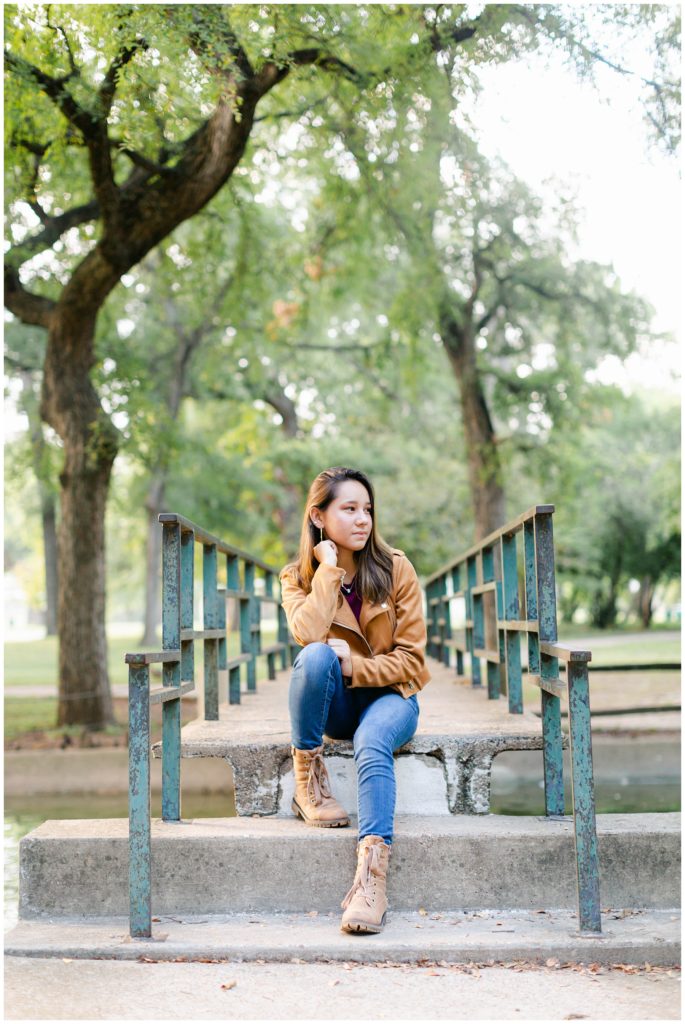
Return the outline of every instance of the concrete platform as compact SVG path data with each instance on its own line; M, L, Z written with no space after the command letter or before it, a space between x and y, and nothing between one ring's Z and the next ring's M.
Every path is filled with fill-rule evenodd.
M196 819L175 824L153 821L152 856L152 907L155 914L210 913L336 911L354 875L357 829L310 829L297 819L256 818ZM400 911L422 907L432 912L473 909L576 909L573 820L491 815L487 816L397 817L388 884L390 904ZM126 819L47 821L20 841L20 918L92 914L95 907L105 916L128 915L128 823ZM597 818L602 906L669 909L680 903L680 814L601 815Z
M430 659L431 683L418 695L420 715L417 733L397 754L397 814L488 814L492 759L502 751L542 749L542 721L530 711L509 715L506 697L489 701L486 688L473 689L468 682L455 678L454 670ZM243 693L240 705L221 704L217 723L198 718L182 729L182 757L219 757L228 761L233 770L238 815L289 815L293 784L288 693L290 670L279 672L275 680L260 681L257 692ZM356 806L356 777L351 740L326 740L327 763L336 787L336 794L350 809ZM161 742L153 745L153 755L161 758Z
M360 963L180 962L152 962L6 957L4 976L5 1019L56 1020L283 1020L310 1021L418 1020L472 1021L513 1020L680 1020L680 969L649 964L640 967L583 965L550 960L550 966L532 966L517 960L496 966L441 961Z
M580 936L575 915L568 911L513 912L491 911L439 913L431 911L408 913L391 908L385 928L379 935L350 935L339 930L340 908L328 914L260 914L216 916L164 916L155 919L152 939L130 939L127 917L22 922L5 937L5 954L11 956L130 960L215 960L313 963L329 961L368 963L380 961L418 962L423 959L453 962L503 962L515 960L544 963L551 958L588 963L678 964L680 959L680 917L676 910L610 911L604 913L602 936Z

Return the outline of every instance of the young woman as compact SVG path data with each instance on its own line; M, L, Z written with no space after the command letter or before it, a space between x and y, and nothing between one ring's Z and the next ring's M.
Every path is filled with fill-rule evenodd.
M361 471L335 466L320 473L311 485L307 500L297 561L284 567L280 575L283 605L293 637L303 648L295 658L289 690L293 761L296 787L292 809L308 826L332 827L349 825L348 815L331 793L330 782L323 758L323 737L353 740L358 787L358 829L357 868L353 884L343 901L342 931L378 933L382 929L387 911L386 877L392 841L396 791L393 752L409 741L416 731L419 714L417 692L431 679L424 661L426 633L419 582L415 570L402 551L387 546L375 528L374 492L370 481Z

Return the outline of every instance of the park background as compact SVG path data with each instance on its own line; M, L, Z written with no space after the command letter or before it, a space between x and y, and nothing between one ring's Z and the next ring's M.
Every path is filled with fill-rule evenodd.
M118 7L6 6L6 205L9 227L6 244L5 651L5 741L11 752L43 756L43 774L57 774L53 758L109 745L125 756L125 651L158 646L160 511L172 509L278 568L295 553L306 489L319 469L332 464L360 466L375 483L379 531L426 575L502 523L535 503L554 502L561 637L588 639L597 664L680 662L680 417L677 366L680 199L677 160L679 26L676 8L556 8L480 5L482 37L456 39L446 7L272 5L201 8L140 5L125 19ZM104 193L92 170L96 144L78 122L78 109L98 111L116 49L130 47L107 98L113 181L162 182L225 94L217 70L238 59L224 12L255 62L265 48L330 47L334 61L296 65L260 102L246 148L222 187L124 271L100 305L84 379L73 376L75 396L87 377L99 407L94 460L112 460L104 524L107 653L75 652L73 677L60 679L56 631L59 586L67 615L93 603L98 553L84 554L98 527L72 517L69 584L56 571L61 512L60 475L76 419L44 402L46 357L53 345L37 296L52 303L83 291L89 258L110 241L114 220L78 211ZM675 670L593 676L593 708L676 707L680 690ZM676 809L678 769L662 767L642 795L614 746L615 771L597 809ZM25 792L6 798L8 843L43 817L84 816L83 804ZM675 759L674 711L624 731L641 739L644 760ZM71 105L50 96L50 83L72 71ZM366 78L356 69L387 67L393 74ZM98 690L97 712L77 694ZM125 814L125 800L109 793L114 814Z

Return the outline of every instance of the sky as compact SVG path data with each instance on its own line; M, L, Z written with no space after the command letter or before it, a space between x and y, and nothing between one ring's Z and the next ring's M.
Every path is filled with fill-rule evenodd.
M579 256L613 264L624 287L634 289L655 307L654 328L675 335L675 341L653 344L648 354L632 356L622 367L614 356L599 368L597 376L602 383L616 383L629 392L648 387L679 393L680 347L677 339L682 337L682 200L679 159L662 156L650 141L632 80L604 68L599 77L600 93L561 67L545 68L541 58L529 55L525 61L483 70L480 77L484 87L473 116L480 134L480 145L488 155L500 155L517 174L544 196L556 187L551 178L571 186L584 213L581 223Z

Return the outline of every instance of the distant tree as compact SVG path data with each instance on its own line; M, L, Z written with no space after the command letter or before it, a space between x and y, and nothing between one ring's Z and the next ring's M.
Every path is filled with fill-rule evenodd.
M616 624L619 598L627 594L628 581L635 578L641 584L637 602L638 620L646 627L650 625L655 591L659 584L678 577L680 570L680 493L679 418L677 404L649 401L636 395L627 398L615 388L595 386L594 395L588 395L582 406L583 422L570 431L555 431L547 446L535 458L535 469L547 483L551 501L558 502L558 565L561 576L572 587L565 613L572 613L574 605L588 607L593 624L603 629Z
M93 378L98 320L108 298L124 276L182 223L198 214L224 186L240 165L259 116L287 121L340 100L344 109L361 98L375 112L394 82L401 82L406 95L447 59L466 84L470 67L486 59L504 60L549 40L570 46L582 64L591 65L598 57L589 49L582 15L549 6L489 5L474 19L468 7L430 9L420 5L307 7L294 5L5 5L7 127L9 144L7 201L13 229L5 267L5 304L18 320L45 329L47 339L42 381L41 413L63 443L59 545L59 723L103 724L113 718L106 661L104 521L111 471L121 441L118 429L102 404ZM655 124L668 124L668 102L655 107ZM620 8L620 20L630 22L630 8ZM90 696L79 699L86 679Z

